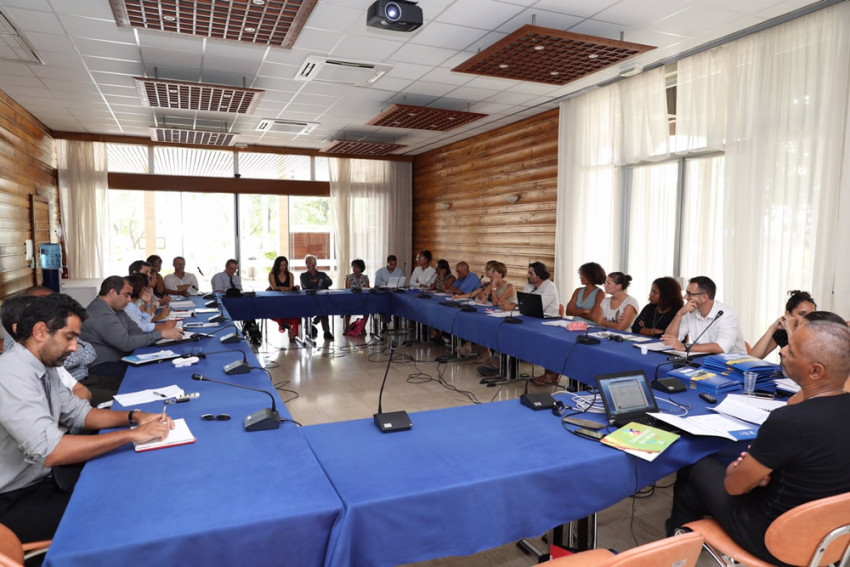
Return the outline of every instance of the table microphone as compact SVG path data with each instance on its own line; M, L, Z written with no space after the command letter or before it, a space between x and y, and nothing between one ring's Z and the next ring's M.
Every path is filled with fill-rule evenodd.
M242 337L237 332L233 332L221 337L220 338L221 343L226 344L236 343L242 340ZM206 333L207 336L212 336L217 333L229 328L235 328L238 332L238 328L232 323L231 324L224 326L209 333Z
M222 350L220 351L215 351L199 353L198 355L204 357L214 354L232 354L237 353L242 355L242 360L237 360L229 363L223 366L223 369L226 375L243 374L250 372L251 368L250 364L247 361L247 357L245 352L240 350Z
M674 368L686 367L687 366L692 366L690 355L691 350L698 342L698 341L707 331L724 313L724 311L720 310L715 317L705 328L690 345L685 348L685 357L672 357L668 360L675 360Z
M418 298L428 299L432 297L432 295L430 292L426 291L433 281L438 274L437 274L436 270L430 279L425 283L423 288L419 291Z
M383 413L382 408L382 396L387 380L389 368L395 351L398 345L398 341L394 340L391 345L391 351L379 395L379 403L378 412L372 416L375 424L382 433L402 431L411 429L413 425L406 411L400 411Z
M270 392L263 390L229 382L215 380L200 374L192 374L192 379L200 381L208 381L254 391L264 393L270 397L272 401L272 407L263 409L253 413L246 417L244 423L244 429L249 432L262 430L279 429L280 425L280 416L276 409L274 397Z
M514 324L518 324L523 323L522 319L513 316L514 311L537 289L535 287L531 292L527 294L511 309L510 314L505 320L506 323Z
M576 342L580 344L591 345L596 345L601 343L600 339L593 337L589 335L589 331L592 325L588 325L588 327L585 331L585 334L577 337Z

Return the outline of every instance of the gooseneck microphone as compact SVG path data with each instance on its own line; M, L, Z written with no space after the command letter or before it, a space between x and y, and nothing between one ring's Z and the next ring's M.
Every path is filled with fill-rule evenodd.
M697 344L699 340L724 313L724 311L720 310L715 317L705 328L690 345L685 348L685 357L673 357L669 360L675 360L674 368L678 368L686 366L692 366L691 357L691 349Z
M537 288L534 288L527 294L517 303L514 306L511 310L510 314L505 320L506 323L515 324L519 324L523 322L522 319L513 316L514 311L530 296L535 292Z
M226 375L243 374L250 372L251 367L247 360L246 352L239 350L222 350L200 353L198 353L199 357L204 357L215 354L241 354L242 360L237 360L229 363L223 366L223 369Z
M383 413L382 408L382 396L386 383L391 362L395 351L398 345L398 341L394 340L391 345L391 351L383 379L379 395L379 401L378 412L372 416L375 424L381 432L385 433L408 430L412 428L412 423L406 411L400 411Z
M405 283L406 277L405 273L406 265L406 260L403 264L401 271L402 271L402 285L396 287L394 291L397 293L405 293L406 291L406 287Z
M267 391L238 384L216 380L197 373L192 375L192 380L214 382L220 384L241 388L258 392L264 393L270 397L272 402L271 408L266 408L253 413L246 417L244 423L244 429L249 432L264 430L279 429L280 425L280 416L276 409L274 397L271 393Z
M238 333L238 329L235 325L231 323L208 333L205 333L207 337L211 337L220 332L227 329L232 328L237 330L237 332L232 332L220 337L220 343L227 344L236 343L244 339Z
M427 299L432 297L432 294L430 292L426 291L434 280L438 274L435 269L434 274L426 281L424 285L420 284L421 290L418 296L420 298Z

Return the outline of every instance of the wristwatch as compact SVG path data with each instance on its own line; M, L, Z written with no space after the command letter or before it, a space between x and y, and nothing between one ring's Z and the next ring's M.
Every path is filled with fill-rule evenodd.
M136 408L129 411L128 416L128 420L131 425L135 425L134 416L136 412L142 411Z

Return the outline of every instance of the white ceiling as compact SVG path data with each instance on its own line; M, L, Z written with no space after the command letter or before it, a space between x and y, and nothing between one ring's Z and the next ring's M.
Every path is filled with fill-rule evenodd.
M189 117L203 125L238 133L239 143L319 149L331 139L361 139L406 144L399 154L417 154L556 107L558 98L617 76L619 68L606 69L563 87L453 73L451 69L522 25L533 24L591 35L652 45L659 47L626 63L648 65L817 2L809 0L420 0L426 25L411 33L378 30L365 26L366 12L373 0L320 0L292 49L256 47L240 43L117 27L108 0L0 0L0 6L32 42L46 65L0 60L0 87L54 131L140 136L149 137L149 126L173 125L162 116ZM252 116L153 109L141 105L132 76L154 76L250 87L266 91L257 111ZM363 124L395 102L487 113L488 117L447 133L367 126ZM392 70L369 88L292 80L307 55L322 55L392 65ZM253 131L260 118L278 118L321 123L311 134L298 136Z

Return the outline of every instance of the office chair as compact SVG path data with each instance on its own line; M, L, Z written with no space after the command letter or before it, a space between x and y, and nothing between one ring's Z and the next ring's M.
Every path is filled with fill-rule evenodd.
M810 502L789 510L774 520L765 534L765 542L769 552L782 562L793 565L814 567L837 563L841 567L850 565L850 492ZM706 549L719 565L726 566L743 564L753 567L772 567L773 564L761 560L753 556L737 544L714 519L705 519L686 524L683 528L703 535Z
M699 533L689 532L639 546L617 554L605 549L594 549L548 561L542 565L553 567L644 567L648 566L659 567L692 567L696 565L705 539Z

